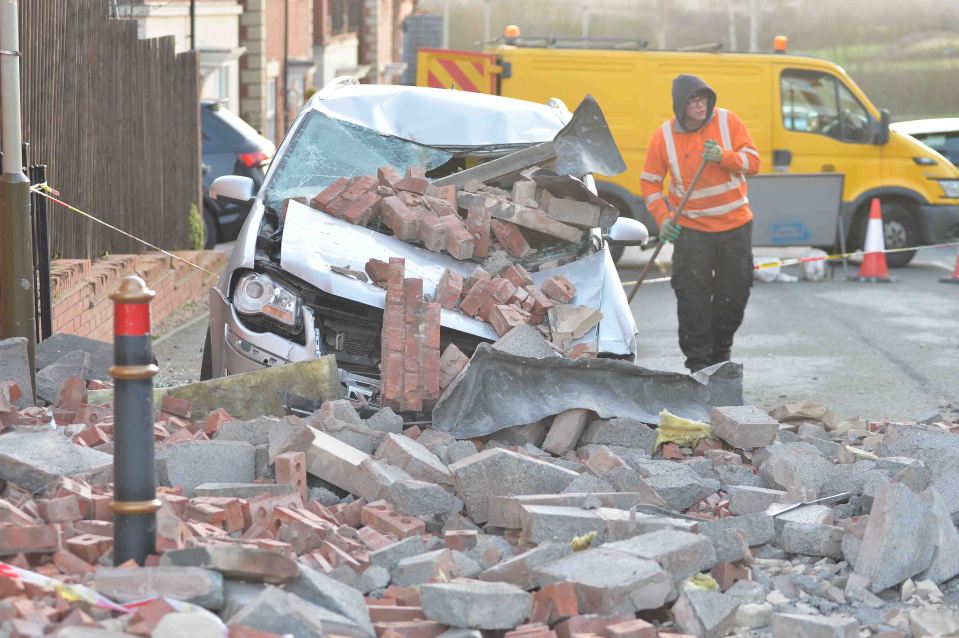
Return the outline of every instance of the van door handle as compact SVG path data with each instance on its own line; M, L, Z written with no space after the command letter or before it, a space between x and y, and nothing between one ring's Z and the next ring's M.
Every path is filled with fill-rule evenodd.
M775 167L787 167L791 164L792 154L790 150L784 149L774 149L773 154L773 163Z

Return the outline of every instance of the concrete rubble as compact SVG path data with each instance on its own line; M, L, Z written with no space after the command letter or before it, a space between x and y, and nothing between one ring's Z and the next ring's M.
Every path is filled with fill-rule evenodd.
M840 422L824 406L793 403L768 413L752 406L715 407L707 438L662 441L662 431L627 414L602 419L588 409L568 410L544 420L463 441L429 426L429 422L404 423L402 414L339 400L324 401L312 414L237 419L223 409L206 412L172 395L158 402L154 423L158 480L157 551L143 564L113 565L112 466L114 419L109 405L87 404L87 391L105 386L74 375L61 379L53 406L24 405L16 381L0 382L0 636L350 636L382 638L456 636L523 638L719 636L944 636L959 633L959 531L956 527L959 425L949 423ZM428 403L431 382L420 377L399 395L399 405Z

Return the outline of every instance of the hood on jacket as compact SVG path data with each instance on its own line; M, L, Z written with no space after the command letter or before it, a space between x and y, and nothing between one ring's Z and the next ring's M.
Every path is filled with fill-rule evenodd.
M697 76L688 74L680 74L673 81L672 87L673 109L676 119L677 129L686 132L684 112L687 101L697 92L706 92L708 96L706 117L703 124L708 123L712 116L717 99L716 94L702 79Z

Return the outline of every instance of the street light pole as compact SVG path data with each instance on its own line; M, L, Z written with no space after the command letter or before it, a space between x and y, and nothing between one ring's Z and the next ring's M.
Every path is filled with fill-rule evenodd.
M190 0L189 12L190 30L190 36L191 50L195 50L197 48L196 37L196 0Z
M444 0L443 10L442 31L442 48L447 49L449 48L449 24L450 0Z
M33 246L30 209L30 181L23 171L22 152L18 11L16 0L3 0L0 10L0 103L2 107L2 121L3 173L0 177L0 316L4 337L26 337L32 388L21 389L33 399L35 384L36 338L35 283Z

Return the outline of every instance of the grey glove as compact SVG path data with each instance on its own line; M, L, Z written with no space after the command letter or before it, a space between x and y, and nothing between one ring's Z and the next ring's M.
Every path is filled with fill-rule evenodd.
M716 163L722 162L723 154L722 150L716 142L712 140L708 140L705 144L702 156L704 160Z

